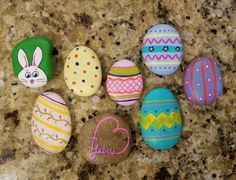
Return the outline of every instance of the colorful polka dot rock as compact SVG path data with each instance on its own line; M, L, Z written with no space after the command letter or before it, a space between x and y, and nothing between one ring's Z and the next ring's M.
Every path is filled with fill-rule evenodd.
M142 135L146 143L151 147L155 149L162 150L168 149L176 145L179 141L182 131L183 126L182 125L182 120L179 106L176 98L171 91L165 88L155 88L148 92L145 96L142 105L140 115L140 121Z
M101 84L102 76L102 72L100 62L97 56L94 51L89 48L85 46L80 46L73 49L68 56L64 67L64 75L65 81L68 87L69 88L76 94L80 96L90 96L96 93L96 92L99 88Z
M124 59L120 60L114 64L112 66L107 77L106 85L108 93L110 96L112 100L121 105L125 105L125 106L134 104L136 102L140 99L143 89L143 83L142 76L139 70L135 64L131 61L129 60Z
M71 120L69 110L64 100L57 94L53 92L46 92L37 97L33 110L32 117L31 129L33 138L37 145L45 152L49 154L58 153L65 149L69 141L71 134L72 127L71 124Z
M215 61L207 57L201 57L197 58L189 64L185 72L183 81L184 85L185 94L188 100L189 100L194 104L202 106L204 105L208 105L214 102L218 98L221 96L223 88L222 78L219 67L218 66Z
M169 25L165 24L158 24L148 30L143 40L142 52L143 60L146 65L149 69L152 72L158 75L162 75L164 76L169 75L175 72L179 66L182 60L183 51L183 47L181 39L179 34L176 30L176 29Z

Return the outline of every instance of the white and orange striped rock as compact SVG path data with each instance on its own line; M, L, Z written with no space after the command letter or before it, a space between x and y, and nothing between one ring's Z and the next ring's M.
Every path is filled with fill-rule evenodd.
M68 143L71 135L71 130L72 130L70 113L68 108L64 100L57 94L53 92L46 92L37 97L33 110L32 115L31 129L33 138L37 145L44 151L49 154L58 153L64 150Z

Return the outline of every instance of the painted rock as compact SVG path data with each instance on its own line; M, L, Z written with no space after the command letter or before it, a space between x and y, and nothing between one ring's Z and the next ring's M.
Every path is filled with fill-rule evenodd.
M102 115L98 116L94 119L87 121L82 128L79 134L79 147L82 157L86 160L94 164L104 164L117 163L125 160L128 156L131 150L131 135L129 127L120 117L113 115Z
M44 37L33 37L24 40L17 44L14 48L12 52L12 63L13 69L15 74L18 78L24 85L28 87L35 88L41 87L47 84L48 81L52 79L53 71L53 67L52 52L53 46L51 42L48 38Z
M182 131L182 122L180 110L176 97L172 93L171 91L165 88L155 88L148 92L145 96L142 105L140 114L141 128L142 135L146 144L155 149L162 150L168 149L176 145L179 141Z
M67 106L64 100L57 94L53 92L46 92L39 95L34 106L32 116L31 129L33 138L37 145L44 151L49 154L58 153L65 149L69 141L71 134L72 127L71 126L71 120L69 111Z
M107 91L112 100L121 105L131 105L138 101L140 98L142 94L143 90L143 81L142 76L139 70L135 64L131 61L130 60L122 59L113 64L108 74L106 83Z
M143 60L146 65L150 71L158 75L162 75L164 76L169 75L175 72L178 68L182 60L183 48L181 38L179 34L176 30L176 29L169 25L165 24L158 24L149 29L145 36L143 40L142 52Z
M101 84L102 76L102 71L99 59L93 50L85 46L78 46L71 51L67 58L64 68L64 75L65 81L68 87L69 88L76 94L80 96L90 96L96 93L96 92L99 88Z
M204 105L208 105L214 102L218 98L221 96L223 89L222 77L218 66L215 61L207 57L198 57L193 61L189 64L185 72L184 77L183 84L184 82L184 89L186 97L194 104L202 106Z

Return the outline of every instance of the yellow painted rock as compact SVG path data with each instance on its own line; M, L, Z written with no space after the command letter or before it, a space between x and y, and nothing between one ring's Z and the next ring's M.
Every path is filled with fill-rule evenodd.
M32 115L31 129L33 138L37 145L45 152L49 154L58 153L65 149L69 141L71 134L72 127L71 126L71 119L70 115L69 110L64 100L57 94L53 92L46 92L37 97L33 110Z
M95 52L91 49L85 46L78 46L71 51L67 58L64 68L64 75L65 81L69 89L70 89L76 94L80 96L90 96L96 93L96 92L99 88L101 84L102 76L102 72L100 62Z

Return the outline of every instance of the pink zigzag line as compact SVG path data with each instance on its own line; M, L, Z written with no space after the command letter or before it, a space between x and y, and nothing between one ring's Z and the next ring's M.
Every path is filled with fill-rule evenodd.
M160 44L162 42L166 44L169 42L169 43L174 44L176 42L180 42L178 43L182 44L182 41L178 38L176 38L173 40L170 38L166 40L162 39L162 38L159 40L158 40L154 38L147 38L143 43L143 45L146 45L147 43L151 44L155 43L156 44Z
M182 59L182 55L180 55L176 54L172 56L168 54L166 56L162 55L159 56L155 54L155 55L152 56L149 54L145 56L147 57L144 58L144 62L146 62L148 60L152 60L150 61L157 60L164 60L162 59L166 60L169 59L174 60L176 57L179 61L180 60Z

